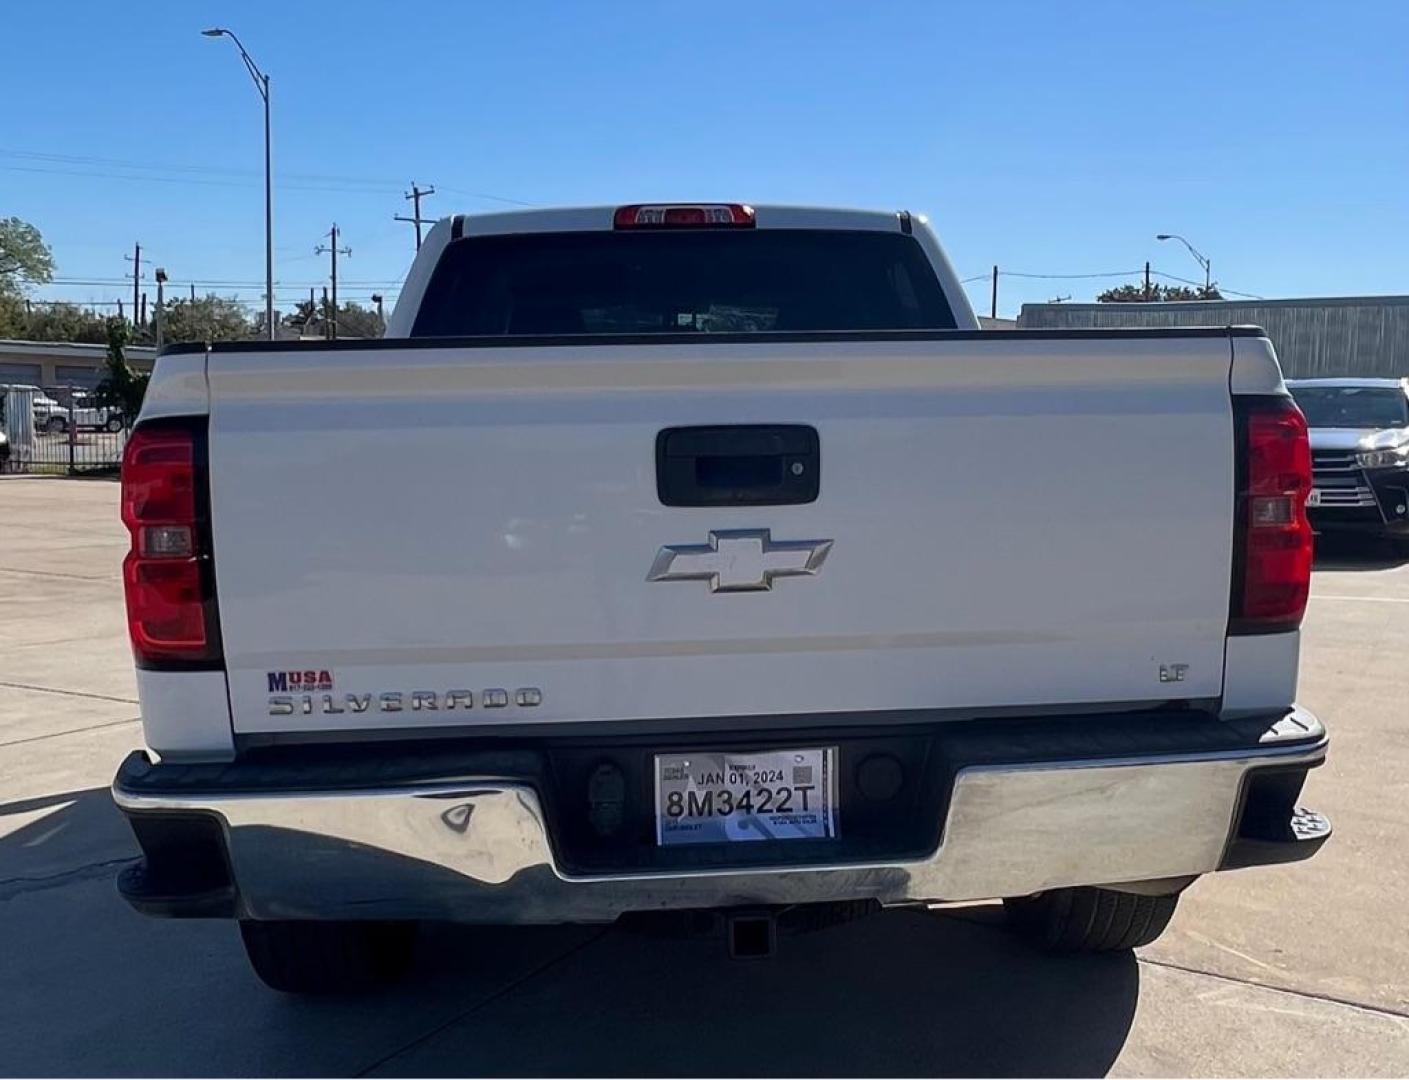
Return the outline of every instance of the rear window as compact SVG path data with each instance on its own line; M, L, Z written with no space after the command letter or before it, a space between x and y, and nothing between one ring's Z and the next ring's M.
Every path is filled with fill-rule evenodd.
M912 236L871 231L737 229L729 230L548 233L469 237L450 243L433 272L411 336L791 332L905 329L953 329L954 318L927 257Z

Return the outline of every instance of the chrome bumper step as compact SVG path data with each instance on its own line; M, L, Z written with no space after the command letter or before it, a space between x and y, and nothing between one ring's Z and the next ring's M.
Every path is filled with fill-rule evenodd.
M1185 745L1144 716L1073 724L1065 742L1017 737L1022 728L1002 728L961 760L940 765L947 791L938 812L937 845L919 854L849 861L831 859L743 866L718 863L588 874L565 865L556 840L564 819L544 778L461 771L419 775L378 765L381 784L342 764L272 772L240 766L155 765L140 754L128 760L114 783L114 798L132 823L147 856L147 869L124 877L123 890L135 906L157 915L230 915L249 918L442 919L490 923L606 922L631 912L876 900L884 905L1020 896L1062 886L1112 885L1191 876L1256 860L1273 820L1285 823L1306 771L1324 761L1327 741L1319 720L1302 710L1231 724L1184 712ZM195 864L228 868L226 883L201 876L189 911L180 910L180 878L201 844L210 849ZM1304 815L1296 850L1325 841ZM960 746L959 723L932 736ZM1057 745L1082 746L1081 755L1056 756ZM428 758L449 765L449 751ZM228 912L215 900L228 895Z

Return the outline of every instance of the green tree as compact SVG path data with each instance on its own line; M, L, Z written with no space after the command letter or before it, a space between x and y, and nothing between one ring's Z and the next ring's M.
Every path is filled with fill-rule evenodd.
M163 343L188 342L207 342L250 339L256 336L254 323L247 316L244 306L235 298L223 298L213 294L195 300L179 299L165 303L163 315ZM154 321L149 319L148 326L142 329L144 339L154 338Z
M0 218L0 294L16 295L21 292L23 284L43 284L51 280L53 271L52 254L37 228L17 217Z
M293 311L283 317L281 321L283 327L304 337L326 336L332 312L331 300L323 299L314 302L306 301L297 302ZM384 334L384 326L375 309L364 307L354 302L347 302L339 305L337 316L338 337L355 338L377 338Z
M16 296L0 293L0 339L24 339L26 326L26 311L22 299Z
M339 337L368 338L378 338L382 336L384 328L374 309L364 307L355 303L348 302L340 305L337 315L337 325Z
M98 404L118 409L129 426L138 415L150 378L147 374L135 372L125 361L124 349L129 339L129 329L125 320L114 317L106 320L105 330L107 345L106 369L104 377L95 389L94 398Z
M62 342L103 343L108 339L103 318L74 304L61 302L57 303L35 303L28 315L22 315L16 336L24 340Z
M314 336L322 333L322 323L319 305L311 301L298 301L293 311L283 316L280 321L283 327L301 336Z
M1097 296L1097 301L1108 303L1133 302L1163 302L1223 299L1216 286L1190 288L1189 286L1152 284L1147 292L1143 285L1125 284L1106 290Z

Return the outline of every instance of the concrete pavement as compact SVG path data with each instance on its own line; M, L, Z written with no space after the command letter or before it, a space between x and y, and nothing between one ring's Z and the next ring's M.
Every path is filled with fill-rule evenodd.
M105 791L117 761L140 742L135 690L124 634L118 565L126 545L112 482L7 478L0 481L0 1074L70 1075L823 1074L1403 1075L1409 1071L1409 698L1404 689L1409 648L1409 569L1349 550L1320 564L1303 641L1302 701L1328 719L1334 741L1330 764L1312 775L1305 800L1333 817L1337 836L1309 864L1215 876L1192 887L1166 937L1136 955L1057 959L1029 953L1002 931L993 908L889 913L785 942L773 963L729 963L717 941L644 937L619 929L430 929L413 977L402 987L364 1000L296 1001L266 991L248 970L233 927L220 923L147 921L116 897L112 875L136 850Z

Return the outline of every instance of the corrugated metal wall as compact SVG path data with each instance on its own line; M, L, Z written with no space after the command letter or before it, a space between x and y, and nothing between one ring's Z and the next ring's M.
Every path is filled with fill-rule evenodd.
M1344 376L1374 376L1399 377L1409 375L1409 296L1137 304L1024 304L1017 322L1020 328L1149 327L1254 324L1265 328L1276 349L1284 372L1288 377Z

